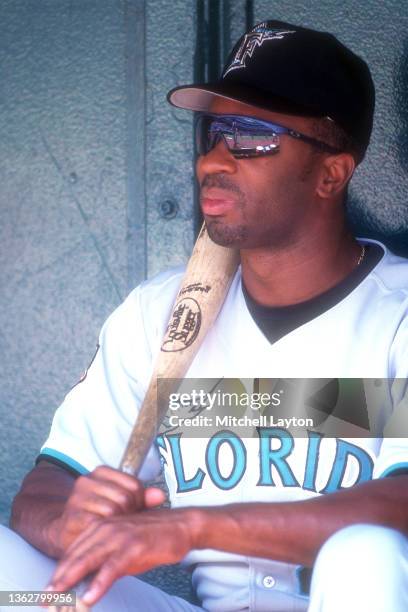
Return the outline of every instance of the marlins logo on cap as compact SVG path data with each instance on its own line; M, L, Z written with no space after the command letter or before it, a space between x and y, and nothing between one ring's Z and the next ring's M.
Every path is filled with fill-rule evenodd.
M282 40L286 35L295 33L295 30L286 30L272 29L268 28L266 22L264 22L254 27L249 33L245 35L240 46L231 63L226 68L222 76L224 78L230 71L245 67L245 63L246 57L252 57L254 51L257 47L261 47L265 41L276 40Z

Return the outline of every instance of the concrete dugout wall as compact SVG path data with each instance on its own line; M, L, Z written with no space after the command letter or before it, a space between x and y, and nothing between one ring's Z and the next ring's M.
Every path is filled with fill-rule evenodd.
M318 0L301 1L121 0L3 0L0 4L0 217L0 418L2 434L0 440L0 521L7 522L10 501L45 437L55 408L91 360L101 323L137 282L167 266L183 262L192 248L195 224L191 114L170 108L165 101L166 91L175 85L217 72L227 51L248 22L276 18L331 31L369 62L377 89L377 109L373 141L366 160L353 181L350 197L350 215L360 233L382 237L398 251L408 253L408 209L406 201L408 182L408 2L370 0L366 2Z

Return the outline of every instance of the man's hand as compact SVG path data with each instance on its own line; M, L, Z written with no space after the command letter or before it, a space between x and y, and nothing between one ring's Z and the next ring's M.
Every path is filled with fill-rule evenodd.
M137 512L144 509L161 505L165 499L165 493L159 488L144 488L142 483L133 477L106 466L100 466L88 475L78 477L61 516L55 520L50 527L61 551L65 551L83 531L100 519Z
M91 573L97 571L86 593L81 599L88 606L95 604L111 586L115 580L123 576L143 572L162 564L170 564L178 562L192 549L197 547L200 528L200 512L193 508L173 510L165 509L144 511L137 514L117 516L102 520L90 525L73 543L59 563L48 588L54 590L63 591L71 588Z
M75 477L66 470L43 460L27 475L20 490L13 503L11 522L12 528L19 533L29 542L49 556L59 559L72 543L89 525L108 517L135 512L163 504L165 493L159 488L145 488L141 482L130 476L109 467L99 467L86 476Z

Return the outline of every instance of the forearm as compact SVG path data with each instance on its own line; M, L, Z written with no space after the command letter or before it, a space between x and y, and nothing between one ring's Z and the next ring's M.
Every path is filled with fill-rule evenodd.
M350 489L304 501L283 503L260 503L240 504L200 509L198 521L196 509L192 513L192 527L198 548L212 548L245 555L278 560L305 565L311 565L323 543L335 532L348 525L358 523L373 523L392 527L408 533L408 477L402 476L363 484Z
M157 510L111 517L86 530L67 552L51 580L54 590L66 590L91 573L96 573L86 597L86 603L91 606L103 595L115 580L122 576L146 571L159 565L175 563L184 558L189 551L196 549L215 549L247 556L267 558L311 566L320 547L330 535L346 525L363 522L387 525L408 533L407 505L408 501L408 475L370 482L342 491L304 501L284 503L256 503L234 504L215 507L191 507Z
M59 542L59 533L58 520L61 516L75 482L74 477L64 470L50 464L43 463L39 471L38 467L27 475L18 494L15 498L12 507L10 523L12 528L37 548L51 557L58 558L64 554Z

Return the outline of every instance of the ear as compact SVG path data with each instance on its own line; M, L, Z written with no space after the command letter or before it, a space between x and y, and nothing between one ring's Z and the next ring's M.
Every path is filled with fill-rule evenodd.
M333 198L343 191L346 187L353 174L355 167L355 161L352 155L348 153L343 153L335 155L330 155L326 157L322 165L319 179L316 190L317 195L324 199Z

